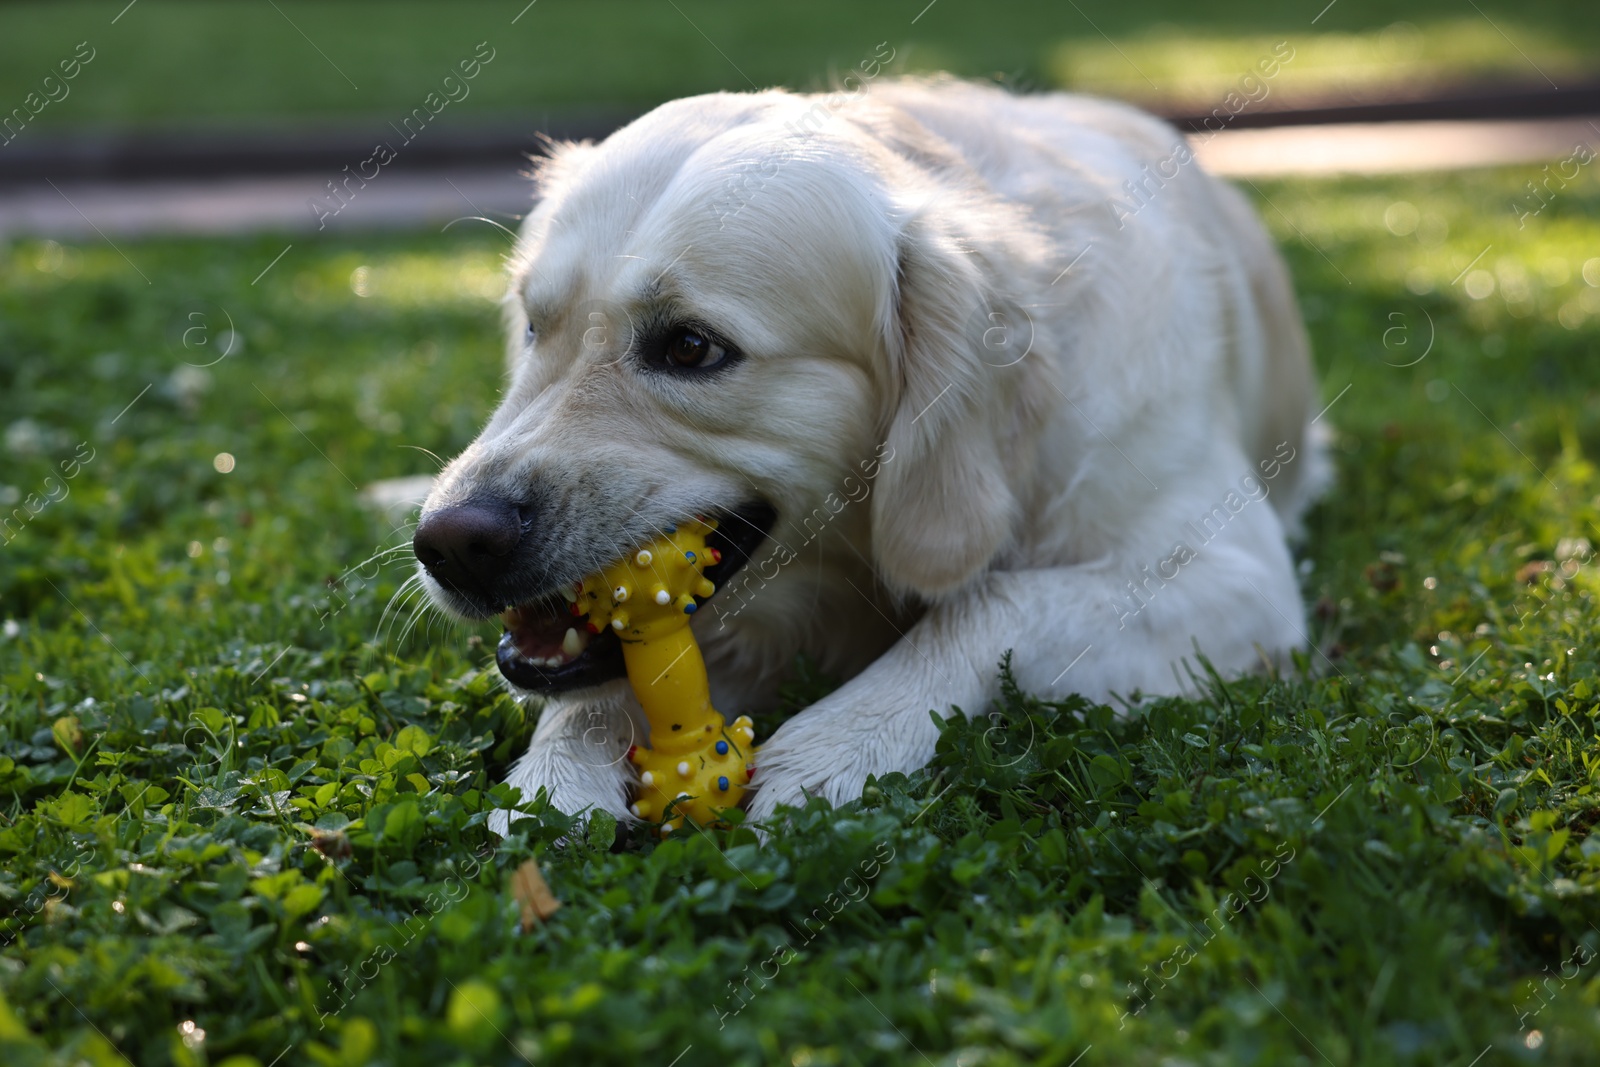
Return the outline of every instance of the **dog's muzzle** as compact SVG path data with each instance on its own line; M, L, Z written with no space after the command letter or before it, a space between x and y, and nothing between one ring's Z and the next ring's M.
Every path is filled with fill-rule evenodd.
M500 613L505 629L497 648L496 659L500 671L515 687L533 692L552 693L595 686L625 676L620 640L611 631L593 632L575 603L583 575L542 570L550 564L537 545L528 509L504 502L476 501L444 508L424 517L412 541L416 558L463 613L485 617ZM721 554L721 562L705 569L704 575L719 589L753 556L777 520L776 510L762 501L710 512L719 521L706 542ZM590 558L617 559L634 546L610 545L586 555ZM538 577L533 575L533 562L544 558ZM532 597L521 591L537 588Z

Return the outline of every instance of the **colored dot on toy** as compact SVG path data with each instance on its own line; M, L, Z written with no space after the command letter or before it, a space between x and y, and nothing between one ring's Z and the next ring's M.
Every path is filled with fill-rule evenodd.
M671 833L673 828L670 823L668 824L663 824L660 829L660 833L665 836Z
M686 560L692 563L697 559L696 554L692 551L686 551L685 556Z
M690 764L686 761L680 761L677 766L677 770L680 776L687 778L691 772Z
M647 787L653 785L654 781L652 772L648 771L644 771L641 776L641 783Z
M611 624L613 629L619 631L623 629L625 625L624 621L620 616L612 620Z
M691 601L684 606L683 610L685 614L692 614L698 610L698 605Z
M620 585L613 589L612 594L615 601L619 603L627 601L629 597L629 591L626 586Z
M637 817L642 816L642 811L640 806L638 803L630 804L630 811Z
M718 755L725 755L729 752L729 747L726 741L722 740L716 741L715 750Z
M654 596L655 603L662 606L669 604L671 600L671 593L664 588L657 590Z
M635 562L640 566L647 566L652 562L653 556L648 549L639 551L635 558Z
M727 792L729 786L729 779L725 776L719 776L718 780L718 785L719 791Z

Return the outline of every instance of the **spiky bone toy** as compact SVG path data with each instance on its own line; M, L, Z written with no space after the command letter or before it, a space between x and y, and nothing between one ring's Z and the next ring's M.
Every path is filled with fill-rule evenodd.
M631 811L642 820L663 820L663 834L681 826L683 816L703 826L717 822L720 811L737 806L753 774L754 730L750 717L741 715L730 725L711 705L705 664L689 623L698 606L695 596L709 597L716 588L702 571L720 561L720 552L706 546L706 535L716 528L714 520L693 520L671 528L652 542L585 579L572 611L587 616L591 633L609 627L620 638L628 679L649 723L651 747L635 746L628 755L638 770L641 788Z

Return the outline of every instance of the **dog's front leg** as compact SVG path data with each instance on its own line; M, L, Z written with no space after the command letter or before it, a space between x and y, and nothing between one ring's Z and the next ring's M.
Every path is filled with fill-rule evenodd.
M985 603L985 590L977 589L931 609L882 656L843 687L786 722L757 752L755 790L748 807L753 819L769 818L779 804L801 806L809 795L823 796L836 806L857 798L868 777L919 769L932 758L938 734L929 709L946 716L954 706L968 714L982 714L995 687L998 660L1008 646L1007 635L1017 632L1020 615L1016 605Z
M933 606L890 650L843 687L783 725L759 751L752 817L768 818L779 804L801 805L809 793L839 804L858 798L867 777L919 769L932 758L939 733L928 712L983 714L998 691L998 663L1011 649L1015 676L1023 690L1047 697L1078 693L1102 702L1117 694L1174 694L1191 688L1180 664L1198 648L1222 674L1245 672L1304 644L1302 604L1281 526L1271 509L1257 504L1254 511L1236 518L1225 532L1191 554L1155 553L1149 546L1091 564L988 574L956 596Z
M627 804L635 780L627 756L632 745L644 743L626 682L619 681L579 695L549 697L527 750L512 766L505 781L521 790L524 803L532 800L543 786L556 809L569 814L601 809L625 820L631 818ZM497 833L506 834L509 820L506 812L495 812L488 825Z

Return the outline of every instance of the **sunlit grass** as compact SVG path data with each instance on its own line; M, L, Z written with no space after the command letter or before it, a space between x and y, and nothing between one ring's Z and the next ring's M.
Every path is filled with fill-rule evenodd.
M1588 75L1593 69L1593 48L1559 34L1508 22L1502 27L1476 16L1420 23L1399 21L1381 29L1356 34L1297 28L1273 35L1230 36L1159 24L1137 34L1113 38L1082 35L1054 46L1046 66L1056 86L1144 100L1221 102L1229 92L1252 98L1259 105L1283 108L1330 100L1363 100L1482 79L1513 79L1540 83Z
M348 290L360 298L397 309L458 307L482 310L486 304L497 304L505 294L507 284L502 260L485 249L453 256L402 254L378 258L355 265L348 273ZM316 286L310 291L325 294L328 300L343 300L343 293L328 293L328 287Z
M1600 173L1590 164L1554 191L1543 191L1543 206L1528 192L1527 181L1544 177L1544 168L1462 175L1445 180L1430 177L1360 181L1309 181L1295 187L1304 190L1340 190L1341 196L1323 198L1315 195L1273 196L1263 216L1280 240L1303 242L1324 268L1318 248L1345 272L1392 291L1398 301L1426 297L1430 307L1446 306L1488 338L1521 323L1557 328L1558 334L1584 331L1600 313L1600 220L1591 209L1600 190ZM1315 311L1337 293L1314 297Z

